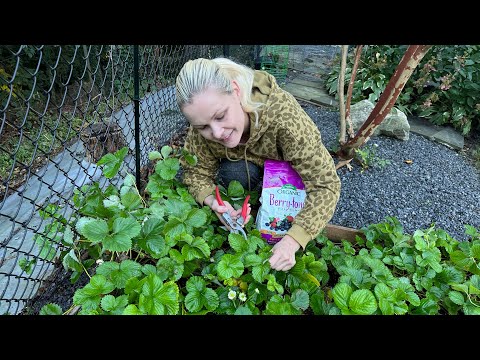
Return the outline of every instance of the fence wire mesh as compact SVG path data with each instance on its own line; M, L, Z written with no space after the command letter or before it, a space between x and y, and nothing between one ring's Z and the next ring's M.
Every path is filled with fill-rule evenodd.
M202 57L224 56L259 70L269 45L158 45L144 46L120 45L0 45L0 302L0 314L18 314L39 293L60 280L58 257L62 249L59 229L48 212L53 211L68 221L74 214L74 199L77 194L84 194L83 187L97 180L102 188L111 185L118 186L121 177L128 172L135 175L140 186L145 185L148 172L148 153L185 136L187 124L176 105L174 83L176 75L187 60ZM285 46L289 50L287 83L292 76L309 78L323 69L311 69L312 57L316 56L333 60L338 54L339 46L322 47L305 45ZM117 151L125 146L130 150L119 176L109 179L104 178L96 163L103 155Z
M102 156L126 146L129 150L122 173L131 172L139 179L148 162L148 152L158 149L172 141L173 137L183 131L187 125L176 104L174 89L175 76L187 60L200 57L226 56L253 67L254 46L236 45L227 46L197 45L155 45L149 46L113 45L0 45L0 314L19 314L25 306L39 291L55 281L53 270L58 265L58 256L62 248L60 234L51 217L45 214L51 210L68 220L73 215L75 194L83 192L81 187L98 180L101 186L118 185L119 176L109 179L104 178L96 163Z

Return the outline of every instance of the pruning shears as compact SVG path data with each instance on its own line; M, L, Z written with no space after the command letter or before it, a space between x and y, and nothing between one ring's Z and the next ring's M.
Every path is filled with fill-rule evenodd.
M232 218L228 212L223 213L222 216L229 228L230 232L235 233L241 233L247 240L247 236L242 226L244 225L246 220L248 208L248 202L251 195L247 195L242 206L241 217L236 220L232 219ZM225 206L220 194L218 186L216 186L215 192L217 201L220 206Z

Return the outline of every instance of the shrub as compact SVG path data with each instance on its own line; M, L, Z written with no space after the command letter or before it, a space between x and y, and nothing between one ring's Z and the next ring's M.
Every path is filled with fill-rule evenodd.
M433 123L439 125L450 124L461 131L463 135L468 135L473 129L480 129L480 45L434 45L427 53L406 84L398 98L395 106L406 113L424 117ZM355 103L364 99L376 102L393 74L405 51L407 46L374 45L364 47L354 84L351 103ZM341 68L337 59L337 64L327 76L326 83L329 94L337 94L338 73ZM347 58L347 67L345 77L345 86L349 85L354 58L353 50Z

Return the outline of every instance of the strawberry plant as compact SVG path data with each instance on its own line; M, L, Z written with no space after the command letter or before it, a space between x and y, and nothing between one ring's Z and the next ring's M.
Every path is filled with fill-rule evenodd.
M177 177L181 158L194 166L197 158L183 149L164 146L160 152L153 152L148 156L156 164L142 195L137 188L133 174L125 174L119 187L111 185L103 189L98 182L83 186L73 197L77 216L69 221L58 215L60 208L51 206L42 215L52 217L56 234L50 238L48 249L57 246L62 249L59 258L65 269L71 271L71 281L76 282L82 273L86 273L90 281L82 288L77 289L73 297L73 307L79 308L79 314L111 315L128 314L155 315L194 314L263 315L286 314L294 315L309 314L480 314L480 233L472 227L466 227L472 241L459 243L443 231L433 227L407 236L396 219L390 218L384 223L370 225L364 229L365 239L358 237L355 244L345 241L334 243L321 234L296 256L296 265L287 272L272 270L269 264L271 246L266 243L252 221L246 225L247 240L241 235L227 232L209 207L200 207ZM107 178L118 176L127 150L122 149L114 154L107 154L98 162ZM242 204L241 194L246 193L233 181L224 192ZM51 302L42 308L40 314L63 314L61 307ZM285 221L294 220L285 215Z

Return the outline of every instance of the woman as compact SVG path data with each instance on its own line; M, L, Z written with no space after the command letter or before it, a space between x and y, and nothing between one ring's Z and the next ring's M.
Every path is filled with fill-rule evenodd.
M273 246L269 261L272 269L286 271L295 266L295 253L301 246L304 250L308 242L316 238L333 215L340 193L340 181L332 158L322 142L319 130L292 95L279 87L274 77L264 71L254 70L225 58L208 59L200 58L185 63L176 79L177 104L190 124L184 148L197 156L198 161L195 167L184 164L184 182L199 204L209 206L222 221L221 214L228 211L234 218L239 216L240 210L235 211L227 201L223 207L216 202L214 191L218 173L218 180L228 186L229 181L238 179L246 189L258 188L265 159L287 160L301 177L305 185L306 194L305 205L296 216L292 226L280 241Z

